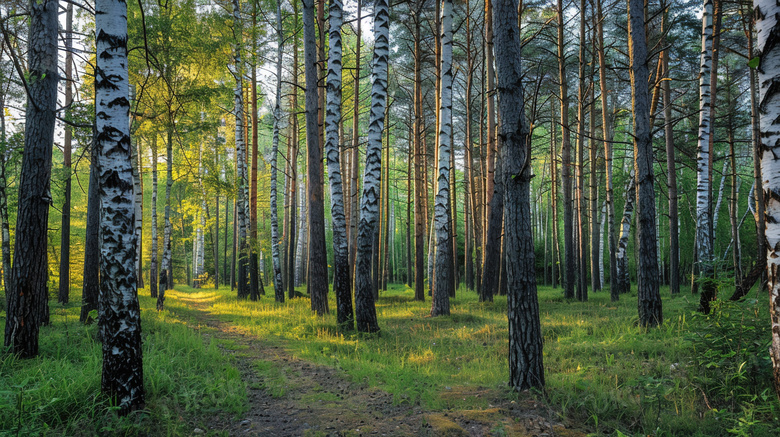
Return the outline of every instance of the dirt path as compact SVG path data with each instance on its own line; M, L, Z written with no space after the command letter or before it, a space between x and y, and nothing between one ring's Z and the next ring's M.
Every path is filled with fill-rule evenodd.
M491 403L492 408L486 410L428 411L419 405L394 405L392 395L351 381L343 371L331 367L314 364L294 357L281 347L268 344L211 315L208 301L181 296L180 300L198 311L194 314L195 322L210 329L203 330L203 336L209 341L216 339L224 353L233 355L237 366L247 387L250 410L238 420L217 416L203 418L203 428L194 429L193 434L226 434L233 436L483 436L518 435L522 436L585 435L565 429L559 422L550 420L551 412L531 399L517 403L499 399Z

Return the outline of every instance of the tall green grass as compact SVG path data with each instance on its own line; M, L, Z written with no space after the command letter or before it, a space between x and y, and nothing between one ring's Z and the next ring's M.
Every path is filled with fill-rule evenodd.
M224 356L214 342L205 343L201 335L169 312L157 313L153 299L141 297L143 340L144 378L146 393L146 408L125 418L117 418L111 406L100 393L102 354L95 324L84 326L78 322L79 308L76 303L66 306L52 305L51 325L42 327L40 337L40 355L34 359L22 360L6 353L0 355L0 435L175 435L190 435L194 426L200 423L202 415L215 413L238 414L247 409L246 390L238 372L228 357ZM5 312L0 320L0 329L4 329L5 317Z
M713 378L710 368L702 367L696 359L703 352L696 349L691 336L708 322L695 313L697 298L684 294L672 298L664 289L664 325L654 330L638 327L636 293L623 295L620 302L612 304L608 292L591 293L588 303L565 301L561 289L539 288L547 388L534 394L551 404L562 418L598 434L675 435L773 435L780 430L777 399L772 398L770 380L761 378L735 402L722 402L723 393L716 387L701 384L705 378ZM429 318L430 302L415 302L412 289L398 285L381 294L376 306L382 333L369 336L339 331L334 314L322 318L313 314L307 298L298 298L276 305L271 291L257 302L238 301L229 290L195 292L187 287L170 295L179 300L193 299L209 305L211 314L266 342L284 345L294 356L343 369L350 379L389 391L397 404L421 405L431 409L477 409L487 407L493 399L516 397L508 388L506 298L497 296L494 303L479 303L474 292L459 290L450 316ZM768 314L755 300L742 305L755 305L755 335L768 337ZM183 308L171 310L184 318L189 309ZM330 308L336 308L331 292Z

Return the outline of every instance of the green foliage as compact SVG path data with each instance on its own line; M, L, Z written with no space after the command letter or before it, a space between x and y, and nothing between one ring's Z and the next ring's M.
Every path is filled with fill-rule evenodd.
M214 342L206 343L201 335L167 312L157 313L152 298L142 298L143 347L145 375L146 408L126 418L117 418L111 406L100 393L101 345L97 338L97 324L83 326L78 322L79 303L61 309L52 307L52 325L41 328L40 356L31 360L21 360L10 354L0 355L0 435L143 435L189 435L192 429L190 425L199 415L220 413L237 414L246 410L246 392L238 372L229 358L223 355ZM5 318L3 313L0 325L2 330Z
M688 367L692 384L702 392L708 405L717 417L733 426L728 432L739 435L759 434L770 425L780 426L778 406L770 386L772 375L772 364L768 352L771 340L768 334L768 316L765 305L760 305L757 299L747 299L742 302L716 301L709 315L694 313L691 320L691 331L687 336L694 350Z

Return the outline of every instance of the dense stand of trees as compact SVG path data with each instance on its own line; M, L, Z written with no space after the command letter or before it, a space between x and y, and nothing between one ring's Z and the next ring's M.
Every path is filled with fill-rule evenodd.
M257 300L271 284L276 302L306 295L315 314L326 317L331 282L341 329L375 333L381 329L375 305L388 283L406 282L420 301L431 295L431 316L450 315L450 299L458 293L476 292L483 303L508 295L510 385L523 389L544 384L536 283L561 286L564 298L580 301L608 286L614 303L636 283L639 324L650 328L663 324L662 291L678 295L689 283L702 312L709 313L725 282L735 287L734 299L743 298L756 283L771 290L774 374L780 390L780 343L778 323L776 142L777 21L774 2L706 0L700 5L680 0L571 2L495 0L375 2L231 0L173 0L168 2L99 0L94 3L45 1L4 3L0 8L0 215L6 312L5 347L25 358L38 354L38 328L47 322L50 289L66 304L73 285L82 285L82 322L98 311L104 348L104 391L118 400L123 414L143 405L138 289L145 283L162 311L166 292L177 282L199 287L231 285L239 299ZM62 204L60 228L50 229L49 212ZM371 22L370 38L362 29Z

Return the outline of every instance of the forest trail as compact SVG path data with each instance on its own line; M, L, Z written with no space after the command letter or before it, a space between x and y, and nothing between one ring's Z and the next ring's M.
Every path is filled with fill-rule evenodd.
M208 429L195 428L194 433L240 436L532 436L584 436L584 433L568 429L559 422L552 411L532 399L513 401L496 398L486 410L457 410L431 411L418 404L394 405L392 394L351 381L343 370L306 361L293 356L282 346L268 343L211 314L210 298L178 294L169 296L196 311L187 311L186 315L192 325L200 330L206 341L217 341L221 351L234 357L236 365L247 388L249 410L239 418L232 419L224 415L215 415L201 419ZM466 393L451 393L458 397Z

